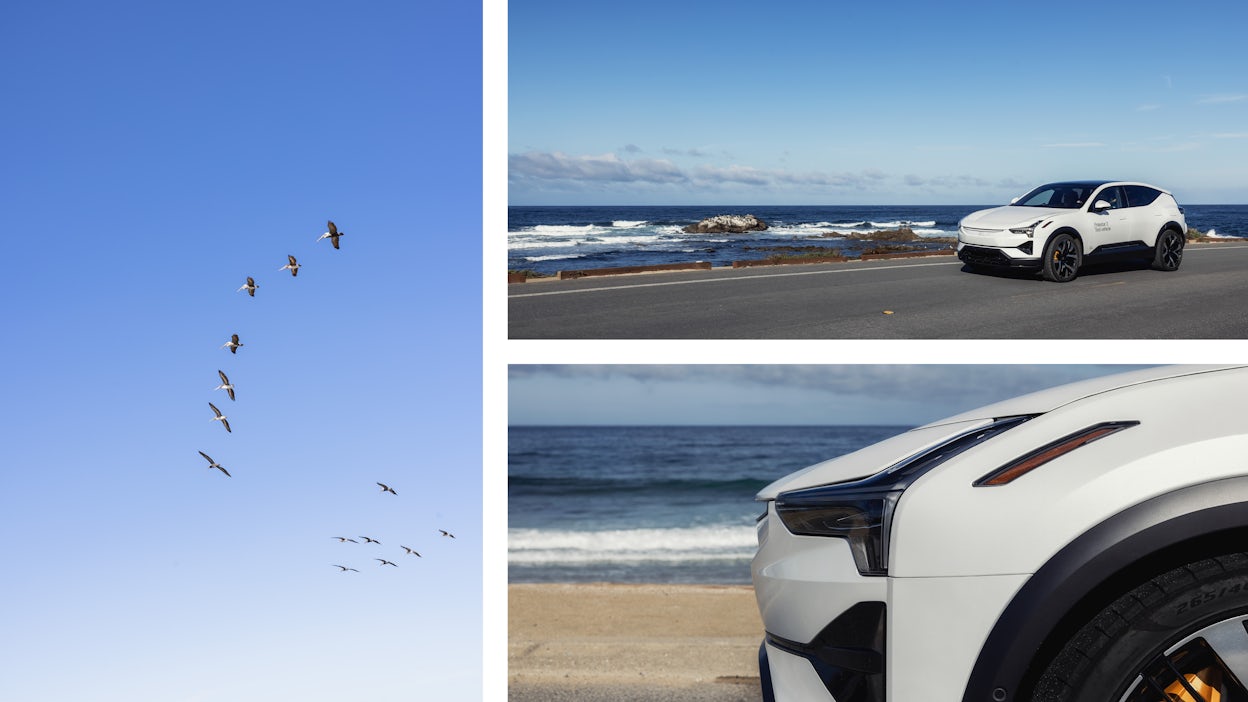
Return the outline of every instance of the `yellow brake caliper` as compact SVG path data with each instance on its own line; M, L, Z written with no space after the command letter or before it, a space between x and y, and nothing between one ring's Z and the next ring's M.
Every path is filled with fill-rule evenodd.
M1208 667L1196 673L1190 673L1183 675L1188 685L1199 694L1199 698L1193 697L1182 681L1176 681L1167 687L1164 691L1171 702L1202 702L1220 702L1221 671L1212 667Z

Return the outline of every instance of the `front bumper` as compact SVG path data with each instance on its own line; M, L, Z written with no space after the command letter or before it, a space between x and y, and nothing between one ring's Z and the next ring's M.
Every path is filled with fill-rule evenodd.
M970 265L1001 268L1030 269L1037 269L1041 267L1041 259L1037 257L1030 257L1024 252L1017 249L1003 249L959 244L957 253L959 260Z
M881 702L912 699L960 701L981 648L1001 612L1028 575L913 578L859 575L846 540L832 537L798 536L789 533L769 502L767 517L759 523L760 546L752 564L755 589L766 634L759 657L763 696L767 702Z

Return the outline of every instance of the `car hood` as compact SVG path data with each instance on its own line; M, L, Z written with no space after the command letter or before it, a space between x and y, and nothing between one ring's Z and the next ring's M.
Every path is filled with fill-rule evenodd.
M1235 366L1166 366L1148 368L1081 381L1021 396L966 412L916 428L854 452L813 465L775 481L757 494L756 500L772 500L781 492L866 478L912 456L965 432L984 426L998 418L1013 416L1042 414L1072 403L1118 389L1164 379L1214 371Z
M989 229L1002 229L1028 225L1044 218L1077 212L1078 210L1060 208L1030 207L1011 205L973 212L962 219L961 224L974 227Z

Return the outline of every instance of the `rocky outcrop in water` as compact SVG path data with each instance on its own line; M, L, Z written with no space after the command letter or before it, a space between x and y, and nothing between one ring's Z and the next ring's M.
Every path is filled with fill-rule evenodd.
M762 231L767 229L768 225L751 214L745 215L719 215L705 219L695 224L687 226L682 230L686 233L708 234L713 233L743 233L751 231Z

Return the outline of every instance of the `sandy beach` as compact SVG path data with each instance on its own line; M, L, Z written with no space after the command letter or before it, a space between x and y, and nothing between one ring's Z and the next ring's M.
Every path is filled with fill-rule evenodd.
M509 631L508 654L509 699L515 702L546 700L668 700L686 702L756 702L761 699L756 656L763 632L751 586L628 584L510 584L509 589Z

